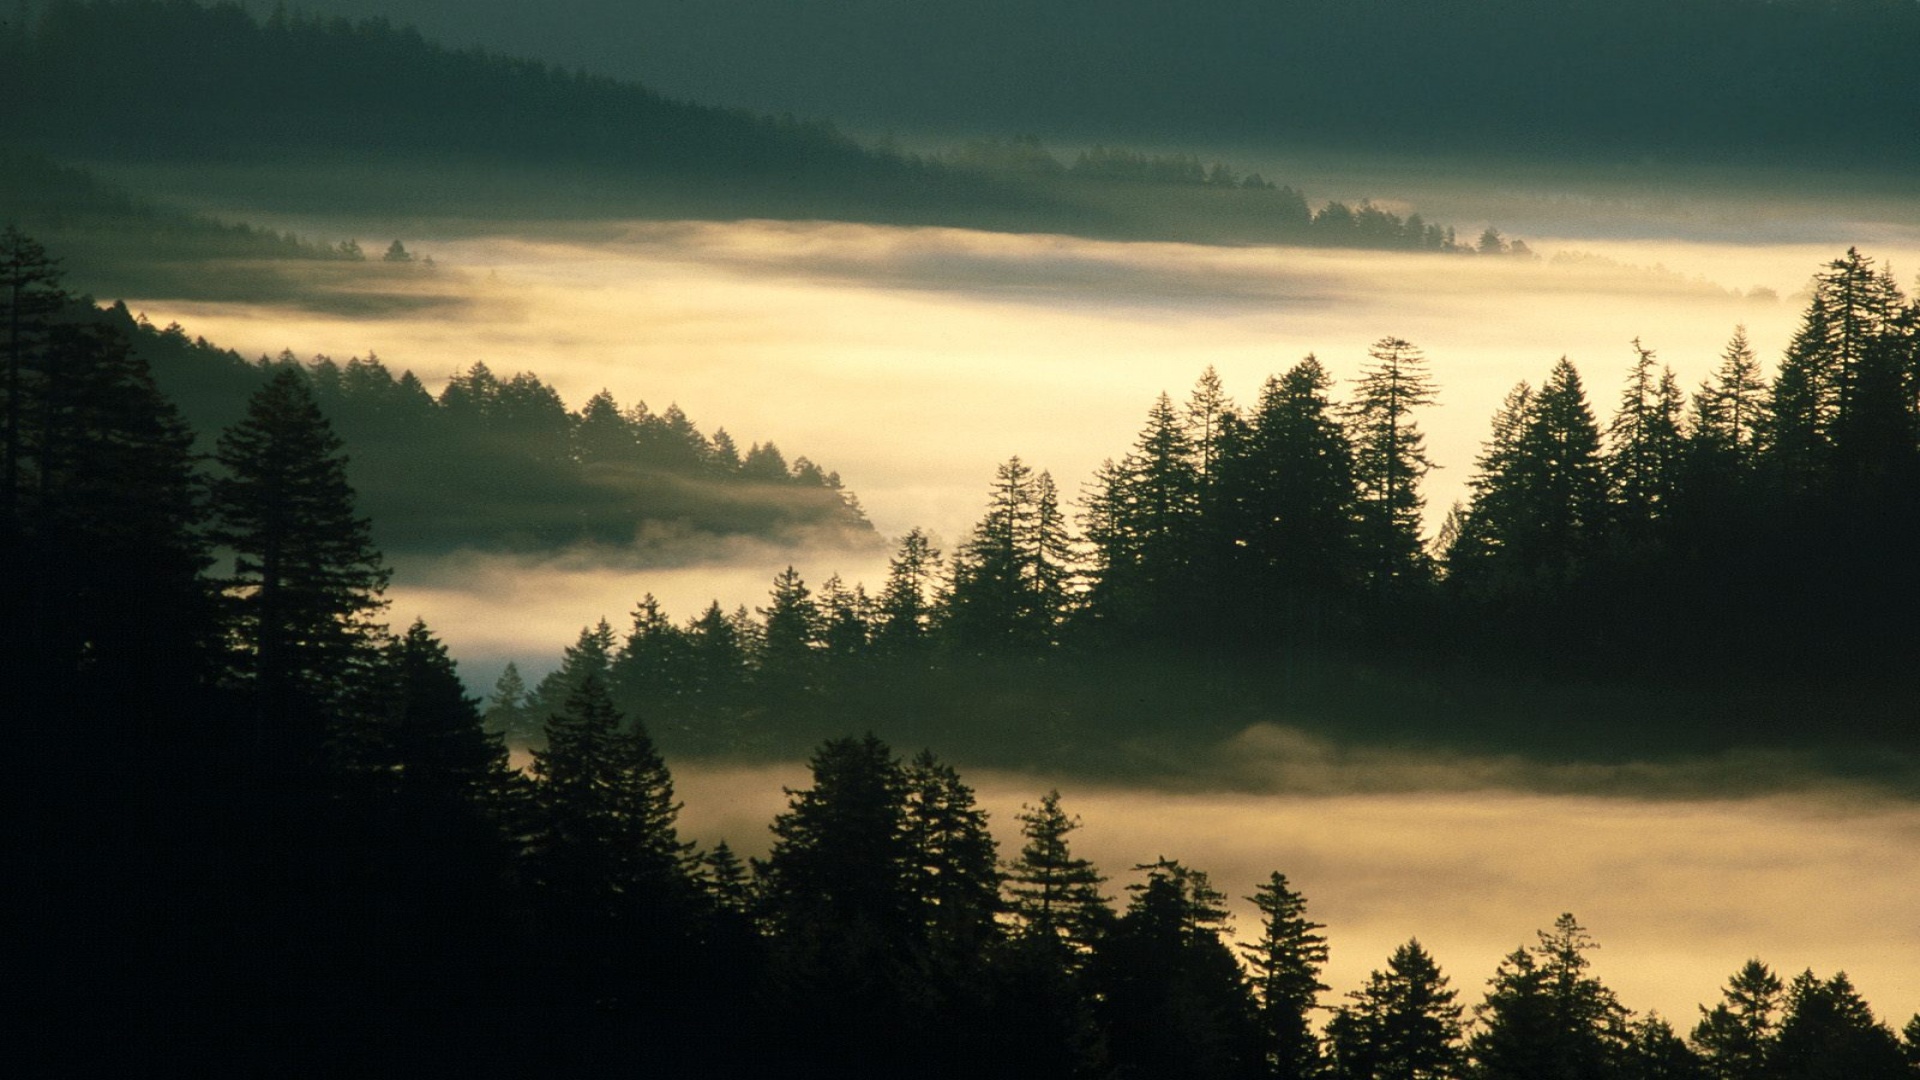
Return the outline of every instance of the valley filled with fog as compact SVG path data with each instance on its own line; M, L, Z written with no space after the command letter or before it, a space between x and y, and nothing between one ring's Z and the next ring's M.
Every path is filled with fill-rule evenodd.
M920 525L949 549L980 515L994 465L1016 454L1076 496L1103 459L1127 452L1156 394L1180 398L1210 365L1237 401L1251 403L1264 379L1313 352L1345 388L1379 337L1403 336L1428 355L1440 401L1418 417L1439 468L1425 482L1429 532L1466 488L1491 415L1515 381L1539 381L1562 354L1578 365L1603 424L1639 339L1692 390L1708 375L1737 325L1770 367L1797 325L1809 276L1854 244L1905 278L1920 268L1920 232L1878 200L1784 199L1777 214L1745 196L1641 186L1611 176L1560 195L1538 175L1508 188L1402 169L1355 177L1322 160L1316 179L1356 201L1393 182L1466 233L1490 224L1525 242L1533 257L1121 242L932 228L774 221L543 224L303 219L288 225L383 246L394 232L438 263L425 306L354 312L129 298L131 308L248 354L368 355L417 372L431 389L478 360L500 373L534 371L575 405L599 390L758 435L838 471L886 539ZM1541 795L1538 763L1353 754L1288 731L1282 715L1218 756L1219 767L1124 790L1061 774L974 774L1006 853L1014 812L1056 783L1085 822L1084 847L1120 894L1132 865L1166 855L1207 870L1230 895L1243 934L1255 923L1242 896L1270 869L1286 871L1334 942L1327 981L1343 993L1409 936L1425 943L1469 1001L1500 958L1566 909L1576 912L1604 946L1595 968L1633 1009L1658 1009L1681 1028L1751 953L1785 971L1846 969L1885 1016L1920 1007L1920 952L1902 930L1920 875L1920 818L1910 803L1834 783L1774 796L1705 797L1700 787L1796 787L1792 762L1717 759L1686 798ZM814 584L834 574L875 587L886 574L887 547L793 547L760 540L680 547L658 537L642 557L611 563L592 554L399 556L390 595L396 626L423 616L448 643L476 694L512 659L530 677L551 669L582 626L604 617L621 631L637 598L651 592L679 622L707 605L764 605L771 578L790 563ZM675 765L688 835L758 853L802 766Z

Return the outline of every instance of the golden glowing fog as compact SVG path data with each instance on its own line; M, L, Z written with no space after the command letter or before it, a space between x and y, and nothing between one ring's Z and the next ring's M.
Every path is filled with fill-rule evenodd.
M1066 808L1084 819L1074 847L1109 875L1109 895L1123 895L1133 866L1165 855L1207 872L1234 900L1235 923L1243 939L1258 932L1258 915L1243 898L1274 869L1287 874L1331 942L1330 999L1359 986L1398 944L1416 936L1433 952L1465 1004L1478 1002L1498 961L1566 910L1575 913L1600 943L1594 970L1635 1011L1659 1010L1685 1032L1697 1018L1696 1005L1716 1002L1727 976L1755 954L1788 977L1809 966L1824 976L1845 969L1882 1018L1898 1025L1920 1008L1920 929L1914 914L1920 891L1920 806L1827 794L1734 801L1667 802L1534 796L1495 792L1316 796L1166 792L1105 788L1063 778L967 773L990 814L1003 859L1018 854L1018 808L1058 785ZM723 839L743 852L763 854L771 840L766 825L786 805L780 786L807 786L805 768L718 769L680 766L675 773L687 832L708 844Z
M1017 453L1076 493L1103 458L1126 452L1155 394L1183 395L1211 363L1240 402L1251 402L1262 380L1313 352L1343 381L1356 376L1371 341L1396 334L1424 348L1441 389L1441 404L1421 418L1438 471L1427 482L1431 521L1462 493L1490 413L1515 380L1538 380L1562 353L1579 365L1601 421L1611 414L1635 336L1697 386L1738 323L1770 364L1792 332L1808 277L1853 242L1910 276L1920 263L1914 230L1839 221L1782 233L1769 243L1617 240L1574 225L1527 236L1542 261L1096 241L817 223L639 224L473 239L404 238L445 266L435 287L461 301L418 316L369 317L134 300L133 307L245 352L380 356L434 384L478 359L500 372L535 370L576 405L604 386L625 403L680 404L708 433L723 425L742 442L768 439L839 471L886 536L924 525L951 547L979 513L994 464ZM1059 779L1071 809L1086 819L1078 846L1123 887L1130 866L1165 854L1207 871L1237 899L1270 870L1287 872L1333 940L1328 982L1345 992L1409 936L1428 944L1468 1003L1477 1001L1499 958L1572 910L1604 945L1595 966L1633 1009L1658 1009L1685 1030L1735 967L1756 954L1784 972L1847 970L1882 1015L1899 1021L1920 1007L1920 807L1823 795L1743 801L1663 802L1517 795L1501 762L1366 762L1372 784L1256 730L1217 779L1244 794L1110 790ZM814 585L831 573L877 585L885 557L736 545L679 564L640 570L467 555L401 562L392 591L395 623L423 614L480 683L512 657L531 675L548 668L582 625L605 615L619 628L643 591L684 620L715 596L727 606L763 603L771 576L791 560ZM689 834L763 852L767 824L805 772L797 766L758 770L679 769ZM1015 811L1054 779L972 774L1010 855ZM1575 250L1611 260L1551 258Z
M1735 325L1744 323L1763 358L1775 358L1799 316L1795 295L1842 241L1752 245L1534 238L1541 261L1253 247L1229 248L822 223L739 222L606 225L573 229L565 239L512 237L413 242L448 268L433 286L460 302L418 313L348 317L279 309L135 300L134 307L245 352L380 356L434 384L479 359L499 372L534 370L576 404L605 386L624 403L679 404L708 432L724 425L743 442L768 439L838 470L888 537L920 524L951 545L977 517L994 464L1016 453L1077 493L1103 458L1126 452L1155 394L1183 397L1202 368L1214 364L1238 401L1252 402L1263 379L1315 352L1339 380L1356 377L1372 340L1397 334L1424 348L1441 388L1440 404L1421 418L1438 471L1426 482L1431 520L1462 495L1490 414L1515 380L1537 380L1562 353L1580 365L1601 421L1610 415L1636 335L1692 387L1705 377ZM812 582L833 573L874 583L884 563L872 557L730 550L700 569L614 575L579 567L512 567L403 565L394 591L397 618L425 614L468 659L550 654L583 623L605 614L618 623L642 591L655 591L682 618L716 594L728 606L762 599L769 577L791 559ZM1904 230L1886 230L1867 250L1913 268L1920 248ZM497 617L501 592L471 588L484 580L508 593L515 617Z

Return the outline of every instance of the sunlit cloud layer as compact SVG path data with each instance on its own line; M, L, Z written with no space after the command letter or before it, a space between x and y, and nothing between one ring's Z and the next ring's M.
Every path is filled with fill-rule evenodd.
M1006 859L1018 853L1018 808L1059 785L1066 808L1084 819L1074 847L1109 875L1108 894L1122 896L1133 866L1165 856L1206 871L1229 896L1242 940L1258 931L1258 914L1243 898L1276 869L1308 898L1310 915L1326 924L1333 951L1325 979L1338 995L1359 986L1399 943L1416 936L1432 951L1466 1003L1478 1002L1498 961L1568 910L1576 915L1600 943L1594 969L1636 1012L1656 1009L1685 1031L1743 961L1756 955L1784 974L1846 970L1883 1018L1899 1023L1920 1008L1920 937L1912 934L1912 898L1920 893L1920 807L1834 795L1684 802L1555 797L1481 792L1319 796L1114 789L1058 778L970 772ZM745 853L763 854L771 840L766 824L786 805L781 787L806 787L807 773L798 765L760 768L676 767L685 830L707 844L723 839Z
M1360 373L1369 343L1393 334L1424 348L1440 387L1440 403L1420 418L1439 469L1426 480L1430 522L1463 494L1490 415L1515 380L1538 380L1563 353L1582 367L1597 414L1609 416L1636 336L1693 387L1707 376L1735 325L1744 323L1763 359L1776 358L1799 316L1792 296L1840 245L1618 241L1590 235L1536 241L1542 261L1301 249L1114 242L945 229L754 221L733 223L639 223L423 243L447 269L436 290L464 292L464 302L420 310L334 314L248 306L138 302L136 308L247 353L377 354L435 384L478 360L503 373L531 369L577 404L601 388L658 410L676 401L708 432L724 426L742 441L769 440L839 471L889 538L917 525L956 543L979 515L994 464L1017 453L1076 495L1104 458L1125 453L1158 392L1183 398L1201 369L1213 364L1239 402L1252 403L1262 380L1314 352L1344 386ZM524 565L496 579L520 601L513 619L500 619L488 593L406 566L397 581L398 608L418 609L461 646L495 657L554 650L587 620L619 617L642 592L655 591L682 618L716 595L729 607L764 596L764 581L788 561L779 552L726 550L710 561L740 568L638 574L562 566L530 588ZM832 572L877 586L880 566L803 565L812 582ZM1920 268L1920 248L1899 247L1899 242L1872 252ZM1745 297L1755 286L1773 290L1778 301Z
M1798 244L1761 249L1567 240L1539 250L1592 252L1622 265L1250 247L1232 249L831 223L637 224L567 241L491 238L434 244L442 263L469 272L470 302L421 317L345 317L226 305L144 304L150 315L247 351L380 355L434 383L480 359L498 371L535 370L576 402L604 386L625 402L678 403L699 422L806 454L841 471L888 534L919 524L956 536L972 521L993 464L1017 452L1075 491L1103 458L1124 452L1157 392L1183 396L1203 367L1214 364L1240 401L1252 401L1262 380L1313 352L1343 381L1357 377L1370 342L1394 334L1424 348L1442 388L1441 404L1422 419L1441 470L1427 485L1435 515L1461 494L1488 418L1513 381L1539 378L1562 353L1581 365L1604 416L1637 336L1693 386L1703 379L1736 324L1745 323L1764 357L1779 353L1798 314L1792 301L1760 302L1729 294L1759 285L1789 298L1836 249Z

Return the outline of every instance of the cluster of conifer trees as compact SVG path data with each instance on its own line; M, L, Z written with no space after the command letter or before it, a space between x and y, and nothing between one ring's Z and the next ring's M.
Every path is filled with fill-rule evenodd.
M735 746L754 727L893 672L953 669L983 659L1098 660L1118 652L1403 662L1417 660L1719 686L1754 678L1903 696L1903 660L1919 642L1908 615L1920 601L1920 571L1905 552L1920 525L1920 320L1889 274L1853 250L1817 275L1801 326L1770 382L1738 329L1714 372L1690 397L1638 340L1616 409L1601 423L1573 366L1562 358L1538 387L1522 382L1505 399L1473 472L1471 501L1453 508L1436 537L1424 533L1421 481L1431 468L1417 416L1440 392L1419 349L1395 337L1377 342L1348 402L1335 402L1333 379L1313 356L1265 382L1253 407L1236 408L1209 369L1183 408L1163 393L1130 451L1102 467L1072 508L1049 476L1015 457L996 469L986 514L946 559L918 529L903 538L878 596L832 577L815 593L791 567L776 578L767 607L726 613L717 605L677 625L647 596L623 638L604 622L586 630L528 707L517 670L502 681L491 703L496 725L530 739L545 708L590 669L609 681L621 706L671 723L676 748ZM1882 734L1911 745L1910 717Z

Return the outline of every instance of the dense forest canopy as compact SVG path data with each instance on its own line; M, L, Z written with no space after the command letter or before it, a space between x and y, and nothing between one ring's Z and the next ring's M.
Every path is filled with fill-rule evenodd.
M185 0L55 0L0 36L0 94L17 105L0 115L0 143L72 160L230 170L249 204L281 213L341 212L542 219L578 217L798 217L1243 242L1262 240L1373 248L1472 251L1444 226L1369 205L1311 207L1302 193L1218 161L1095 145L1062 166L1029 140L985 139L927 155L860 143L827 123L704 106L667 98L642 85L489 52L450 50L381 17L354 22L276 10L262 22L232 3L205 6ZM98 213L97 196L38 216L65 230L72 215ZM28 187L23 202L46 202L47 192Z

